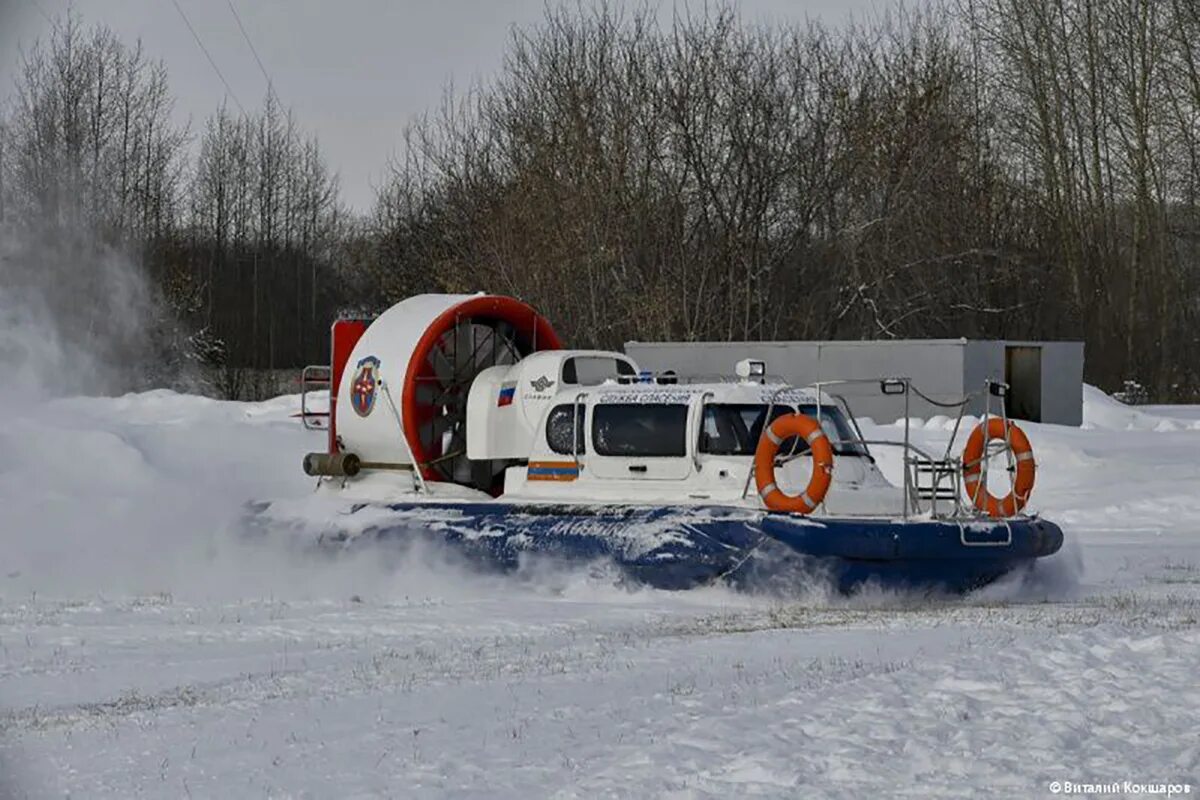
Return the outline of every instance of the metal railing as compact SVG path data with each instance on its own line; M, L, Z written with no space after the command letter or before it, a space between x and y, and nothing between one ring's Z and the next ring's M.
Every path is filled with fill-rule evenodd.
M310 411L308 407L308 394L323 389L330 393L332 380L332 371L329 365L308 365L303 368L301 375L301 408L300 415L303 426L308 430L328 430L330 414L329 410L321 411Z
M1003 420L1004 440L999 443L987 442L978 461L966 464L953 453L968 405L978 397L978 392L950 401L937 400L920 391L907 376L881 379L852 379L816 382L818 418L825 393L836 400L852 424L861 444L868 446L900 447L903 451L902 488L902 515L906 519L915 514L941 519L968 520L983 518L987 514L975 504L981 492L986 492L989 461L1001 452L1006 454L1006 468L1011 492L1014 488L1016 461L1012 450L1009 421L1005 404L1001 401L998 415L992 412L992 398L1005 399L1009 388L1007 383L987 379L984 383L985 408L981 423L986 431L992 416ZM902 441L866 438L849 403L843 395L827 391L828 386L877 384L882 394L904 396L904 435ZM945 452L939 458L912 443L910 397L914 394L933 407L958 410ZM981 467L981 475L968 505L963 503L963 470L977 464ZM939 502L951 504L947 514L939 508ZM856 443L832 439L833 444L851 445Z

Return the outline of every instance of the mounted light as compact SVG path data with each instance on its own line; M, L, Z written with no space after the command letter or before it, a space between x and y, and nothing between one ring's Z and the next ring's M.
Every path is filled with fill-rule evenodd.
M881 392L885 395L901 395L906 393L907 389L907 384L903 379L885 379L880 382Z
M737 362L735 366L735 372L738 377L748 380L763 379L766 374L766 365L765 361L754 359L744 359Z

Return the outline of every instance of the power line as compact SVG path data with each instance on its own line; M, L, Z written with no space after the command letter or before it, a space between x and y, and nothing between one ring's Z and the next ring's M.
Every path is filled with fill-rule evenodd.
M205 46L200 37L179 4L178 0L172 0L173 4L213 69L225 87L228 93L233 99L242 112L243 116L249 116L245 108L222 73L208 50Z
M278 95L274 88L273 81L258 53L232 1L233 0L227 0L227 4L234 17L238 27L268 85L268 94L274 94L278 101Z
M31 0L32 4L40 15L55 29L59 28L56 20L51 18L38 0Z

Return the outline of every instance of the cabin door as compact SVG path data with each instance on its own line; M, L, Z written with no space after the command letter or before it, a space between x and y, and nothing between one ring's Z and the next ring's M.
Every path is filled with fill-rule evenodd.
M1005 382L1009 384L1009 390L1005 402L1007 415L1011 418L1036 422L1041 422L1041 348L1034 346L1008 346L1005 351Z
M692 473L693 463L688 447L688 433L692 407L685 403L617 403L599 402L591 407L587 467L597 478L635 480L684 480Z

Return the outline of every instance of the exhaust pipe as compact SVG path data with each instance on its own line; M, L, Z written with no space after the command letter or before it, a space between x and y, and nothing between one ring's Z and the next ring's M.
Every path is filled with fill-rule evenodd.
M359 457L353 453L338 453L312 452L305 455L303 462L303 469L307 475L315 477L355 477L362 468L362 463Z

